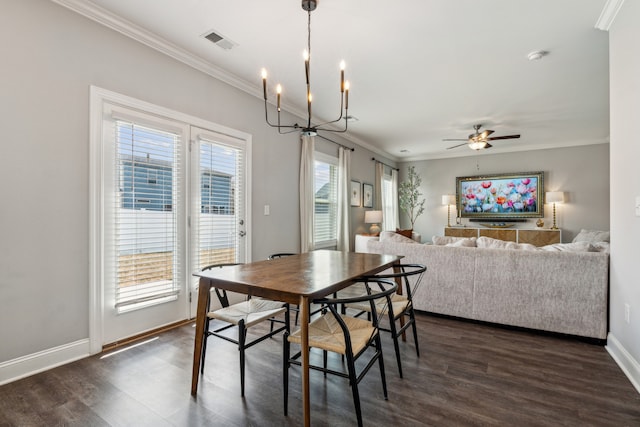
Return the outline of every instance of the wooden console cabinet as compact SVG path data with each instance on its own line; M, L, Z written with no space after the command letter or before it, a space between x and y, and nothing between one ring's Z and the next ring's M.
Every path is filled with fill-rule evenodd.
M541 229L526 229L504 228L482 228L460 227L445 227L444 232L444 236L463 237L479 237L483 236L507 241L511 241L519 243L528 243L537 246L543 246L561 242L561 230Z

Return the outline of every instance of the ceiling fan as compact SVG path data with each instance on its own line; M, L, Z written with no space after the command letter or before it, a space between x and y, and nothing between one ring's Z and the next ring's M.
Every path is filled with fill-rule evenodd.
M481 124L477 124L472 127L474 127L475 133L469 135L467 139L443 139L443 141L466 141L463 143L446 148L451 149L465 145L474 150L486 149L493 146L488 141L520 138L520 135L511 135L492 137L488 137L495 131L491 130L484 130L480 133Z

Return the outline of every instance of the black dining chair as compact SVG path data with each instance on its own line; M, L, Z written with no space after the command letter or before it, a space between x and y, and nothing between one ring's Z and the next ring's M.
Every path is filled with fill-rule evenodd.
M244 396L245 374L245 350L262 341L284 331L289 331L289 307L286 303L257 298L248 298L244 301L230 305L227 290L214 289L222 308L210 311L211 293L207 302L207 316L205 320L204 336L201 363L201 373L204 373L205 361L208 337L214 336L233 343L238 346L240 357L240 368L241 396ZM247 333L249 328L265 321L269 321L271 325L270 331L247 342ZM208 265L202 271L235 266L240 264L234 263ZM238 327L237 339L222 332L234 327ZM210 331L210 323L212 319L223 322L223 325ZM282 324L282 326L274 330L274 323ZM284 319L276 318L284 313Z
M320 349L325 353L332 352L342 355L346 360L346 372L327 368L326 357L324 357L322 366L310 364L309 368L349 379L353 398L358 425L362 427L362 417L358 386L361 380L370 369L378 361L382 383L384 398L387 399L387 390L381 342L379 334L379 321L385 312L378 314L378 307L391 304L391 295L397 291L397 284L389 280L374 278L360 281L370 293L350 298L324 298L313 301L326 307L326 312L311 322L308 327L309 347ZM290 334L285 332L283 340L283 366L284 414L288 413L288 386L289 370L292 365L300 366L301 351L291 356L291 344L301 344L300 330ZM369 303L372 316L372 321L340 314L339 306L352 303ZM369 355L368 363L357 373L355 363L363 355ZM370 291L375 286L375 292Z
M399 339L407 329L411 326L412 328L417 356L420 356L416 323L415 314L413 303L413 296L422 282L423 276L427 269L426 266L419 264L400 264L398 273L382 273L371 277L370 279L382 279L393 280L398 283L402 294L394 294L391 298L391 303L386 311L388 314L389 328L380 327L380 330L391 333L393 339L398 368L400 377L403 377L402 366L399 345ZM359 311L356 318L364 313L371 314L370 304L359 303L349 303L344 306ZM395 323L404 318L404 325L398 328ZM352 294L358 287L347 290ZM360 293L366 293L364 289L360 289ZM385 311L380 306L378 312Z

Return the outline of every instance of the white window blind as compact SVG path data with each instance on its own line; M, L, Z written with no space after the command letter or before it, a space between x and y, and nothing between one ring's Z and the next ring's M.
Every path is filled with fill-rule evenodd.
M314 248L323 248L335 246L337 238L337 180L338 174L337 159L316 152L314 183L315 198L314 209Z
M177 209L180 203L180 163L179 152L180 138L178 134L122 120L115 120L115 175L117 193L113 200L113 248L115 271L115 305L118 313L149 305L176 299L179 289L180 272Z
M194 210L197 230L194 238L198 241L195 268L199 270L206 266L214 264L240 262L239 256L241 222L245 216L243 210L244 203L240 196L244 193L244 149L200 137L198 141L198 177L199 187L193 190L198 193Z

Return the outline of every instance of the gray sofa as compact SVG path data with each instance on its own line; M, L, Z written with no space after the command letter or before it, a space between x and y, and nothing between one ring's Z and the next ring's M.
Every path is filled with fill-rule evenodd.
M368 252L404 255L403 262L426 264L427 272L420 287L414 295L415 308L424 311L495 323L600 339L607 339L608 276L609 254L602 252L561 252L440 246L384 240L368 242Z

